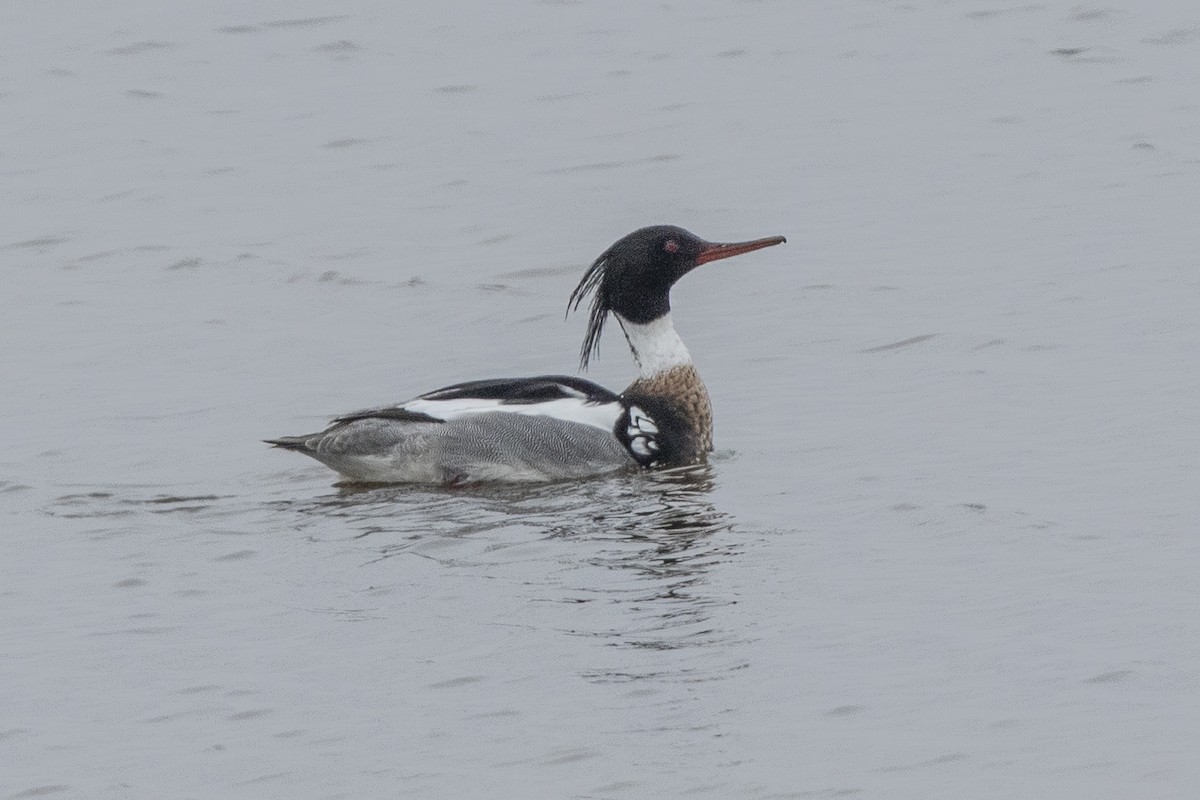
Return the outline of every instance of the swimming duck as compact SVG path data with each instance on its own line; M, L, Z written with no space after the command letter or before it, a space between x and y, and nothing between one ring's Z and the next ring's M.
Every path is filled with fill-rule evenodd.
M734 243L710 243L677 226L659 225L640 229L618 240L593 262L568 300L568 313L591 297L588 323L579 359L582 370L597 353L605 322L611 313L623 332L639 370L638 378L619 394L583 378L559 375L473 381L440 388L404 402L340 415L322 432L266 440L270 445L306 454L335 470L350 482L461 485L485 481L524 482L580 478L631 468L667 468L704 462L713 446L713 416L708 392L672 323L669 291L679 279L702 264L786 242L782 235Z

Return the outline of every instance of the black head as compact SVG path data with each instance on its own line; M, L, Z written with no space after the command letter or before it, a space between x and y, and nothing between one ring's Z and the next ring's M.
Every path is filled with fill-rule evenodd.
M660 225L639 229L616 242L590 266L568 301L568 310L576 310L589 293L593 294L588 327L581 353L581 367L586 369L591 356L597 352L603 325L610 311L633 323L647 323L662 317L670 311L669 292L674 283L700 264L785 242L784 237L778 236L738 243L710 243L677 226Z

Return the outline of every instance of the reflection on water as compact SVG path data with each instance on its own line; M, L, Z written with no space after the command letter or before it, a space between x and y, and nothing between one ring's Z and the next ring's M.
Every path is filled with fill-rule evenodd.
M552 596L531 599L573 604L606 603L618 605L624 613L597 626L563 629L569 635L599 638L612 646L665 651L730 644L733 635L716 629L712 619L714 610L733 601L707 591L709 571L739 554L738 541L717 535L734 530L734 518L716 508L708 497L715 483L711 465L577 483L527 487L483 487L465 491L411 487L344 487L335 495L305 502L279 504L297 515L299 530L326 529L330 517L351 527L355 539L376 541L377 560L411 554L487 577L522 559L555 562L540 574L555 581ZM590 675L597 679L628 679L639 676L601 670Z
M730 645L740 640L715 619L717 611L734 600L712 589L712 575L743 548L732 517L713 505L714 469L707 465L668 471L619 476L584 482L526 486L485 486L455 489L413 486L341 486L333 493L314 498L261 502L252 498L201 493L158 493L151 487L125 487L65 494L44 509L47 514L75 519L120 519L121 527L92 532L111 536L137 529L149 515L168 516L185 530L254 536L257 530L294 531L311 544L357 553L361 567L378 571L383 563L396 591L408 592L412 572L401 557L419 558L438 564L444 576L433 578L435 587L457 577L514 582L518 604L538 604L545 628L625 650L704 652L716 660L703 666L692 661L669 670L660 660L650 670L646 664L591 665L583 672L590 680L607 681L643 678L709 680L729 673ZM360 621L367 610L323 607L312 611Z
M417 537L422 535L463 536L517 523L549 538L641 542L662 554L664 563L688 562L688 552L700 541L733 527L733 519L713 506L707 497L713 486L712 467L704 466L575 483L526 486L487 486L464 489L447 489L409 486L379 487L343 486L336 495L298 502L284 501L274 507L298 514L300 530L319 524L320 519L337 519L358 530L356 539L387 532ZM407 544L382 546L380 555L387 557L406 550Z

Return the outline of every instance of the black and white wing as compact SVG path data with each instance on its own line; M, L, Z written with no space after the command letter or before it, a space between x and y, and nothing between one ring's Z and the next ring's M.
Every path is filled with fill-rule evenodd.
M500 412L531 416L543 416L609 431L613 431L624 410L618 395L592 382L577 377L552 375L527 378L481 380L457 384L429 392L401 404L357 411L337 418L334 422L341 423L370 418L380 418L419 422L449 422L479 414Z
M359 411L341 416L320 433L267 440L272 444L304 453L323 462L352 480L373 482L464 483L490 480L513 481L540 481L584 477L633 466L636 460L617 434L619 422L628 413L619 396L589 381L563 375L531 378L476 381L442 388L404 403Z
M644 467L657 466L663 461L663 448L664 444L659 427L642 407L635 404L631 404L626 407L615 432L618 438L638 464Z

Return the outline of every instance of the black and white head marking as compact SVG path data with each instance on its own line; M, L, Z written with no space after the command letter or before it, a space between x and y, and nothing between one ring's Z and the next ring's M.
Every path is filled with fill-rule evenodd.
M628 235L612 245L587 270L568 301L568 310L576 310L588 295L592 295L587 329L581 351L581 368L586 369L591 358L598 353L600 336L610 311L633 323L648 323L670 312L669 293L674 283L698 264L697 259L709 244L678 226L662 225L643 228Z
M677 226L659 225L640 229L622 238L611 246L590 266L569 298L567 311L576 310L588 295L592 295L587 329L581 351L581 368L586 369L591 358L598 353L599 341L609 312L613 312L628 323L646 325L664 317L670 313L670 289L678 280L700 264L780 243L786 240L780 236L744 242L725 244L708 242Z

